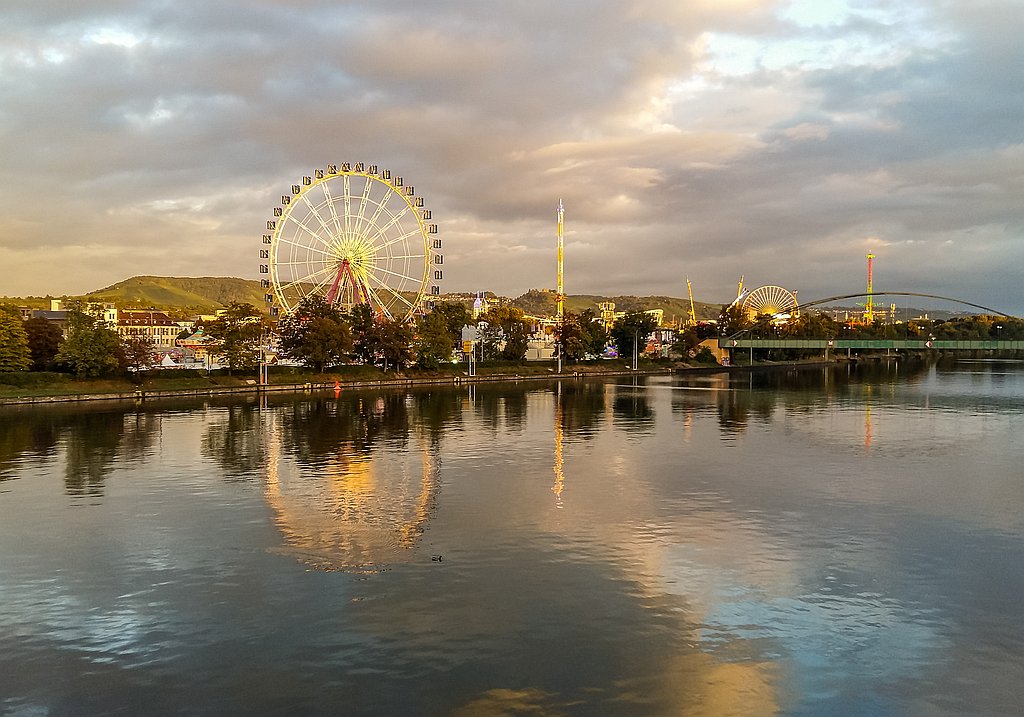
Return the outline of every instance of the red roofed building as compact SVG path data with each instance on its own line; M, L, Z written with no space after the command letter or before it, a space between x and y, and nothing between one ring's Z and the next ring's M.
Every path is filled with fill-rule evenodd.
M152 310L117 310L117 332L122 338L145 337L155 346L173 346L178 336L182 330L182 326L162 311Z

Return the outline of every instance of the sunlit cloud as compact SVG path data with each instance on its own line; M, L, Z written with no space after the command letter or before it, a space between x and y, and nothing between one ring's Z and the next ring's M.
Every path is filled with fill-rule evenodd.
M1005 256L1024 238L1019 117L1024 115L1024 56L1012 27L1014 3L998 0L970 9L924 0L895 4L864 0L746 0L682 3L672 0L590 0L582 6L510 6L498 14L477 3L379 5L360 1L323 9L274 0L254 4L244 16L210 4L182 14L146 1L129 4L0 10L0 177L9 193L8 221L0 228L0 249L11 257L35 247L51 247L47 267L8 272L0 294L81 292L137 274L257 276L256 246L271 209L295 179L329 162L368 161L407 177L434 212L447 251L444 290L488 289L512 295L553 281L554 209L560 197L567 203L566 228L586 256L566 255L566 287L578 293L678 294L678 275L694 277L699 300L726 301L739 274L757 273L809 296L860 285L861 238L874 235L892 244L878 250L878 272L928 264L927 288L944 295L958 290L1003 306L1023 304L1005 284L966 280L956 258L943 265L945 241L971 241L980 275L1007 276ZM82 251L105 258L83 262Z

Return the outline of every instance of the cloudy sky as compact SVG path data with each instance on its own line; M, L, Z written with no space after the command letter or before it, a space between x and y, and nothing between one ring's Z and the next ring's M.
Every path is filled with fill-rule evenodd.
M801 300L864 290L866 252L875 252L875 289L932 292L1024 314L1024 4L1019 0L728 0L423 1L209 0L3 0L0 10L0 166L7 210L0 228L0 296L92 291L136 274L256 277L261 237L275 204L301 176L329 163L371 161L402 175L424 197L445 242L445 291L493 290L510 295L555 284L555 216L559 197L566 206L566 290L570 293L684 294L688 274L699 301L729 301L741 274L748 285L777 284L799 291Z

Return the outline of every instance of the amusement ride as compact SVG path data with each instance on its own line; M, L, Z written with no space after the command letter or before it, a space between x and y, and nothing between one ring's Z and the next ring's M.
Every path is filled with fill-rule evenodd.
M290 194L283 194L263 237L259 270L272 317L292 312L306 296L322 296L328 304L347 311L359 304L369 304L377 316L403 321L422 311L430 297L440 294L439 283L443 278L443 255L436 224L429 223L431 213L412 187L386 169L360 163L330 164L292 185Z

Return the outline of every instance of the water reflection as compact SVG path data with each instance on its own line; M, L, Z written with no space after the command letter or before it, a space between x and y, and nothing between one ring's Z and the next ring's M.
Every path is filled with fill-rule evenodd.
M134 411L126 412L118 407L63 406L59 408L48 407L41 409L15 409L0 418L0 481L17 478L25 465L42 466L55 460L60 452L63 458L63 480L66 493L71 496L97 498L103 496L105 483L116 462L136 463L144 459L150 452L160 432L161 418L154 412Z
M256 403L244 403L227 406L223 416L210 421L204 433L201 450L204 456L218 463L223 470L225 479L231 481L253 481L260 466L264 466L267 459L261 408Z
M285 538L286 550L310 566L322 570L376 571L387 565L409 559L410 552L426 528L441 488L437 431L412 419L413 398L399 392L376 395L347 395L335 399L313 400L290 405L267 415L263 428L267 447L266 497L274 512L276 524ZM418 405L427 415L441 421L454 404L441 398L437 407L429 396L421 397Z
M499 431L521 433L527 416L527 394L536 387L524 383L507 384L483 383L472 387L471 400L474 414L480 423L495 433Z
M1024 552L1019 436L1024 377L981 365L949 376L941 365L919 369L901 364L774 374L658 377L637 381L534 383L517 386L341 393L338 397L272 396L261 402L196 403L183 410L0 413L0 470L9 478L0 491L0 637L0 712L35 714L71 712L114 713L131 703L140 713L567 714L1015 714L1024 670L1021 557Z
M574 438L591 439L595 437L605 416L609 399L609 385L601 382L573 381L558 382L556 424L563 433Z
M562 494L564 490L564 458L563 454L564 430L564 418L565 414L562 396L562 386L560 382L556 388L555 403L554 428L554 483L552 490L556 497L556 504L560 509L562 506Z
M612 405L613 419L616 425L631 432L646 432L652 428L654 417L654 412L650 406L646 387L647 381L646 377L634 377L630 384L615 384Z

